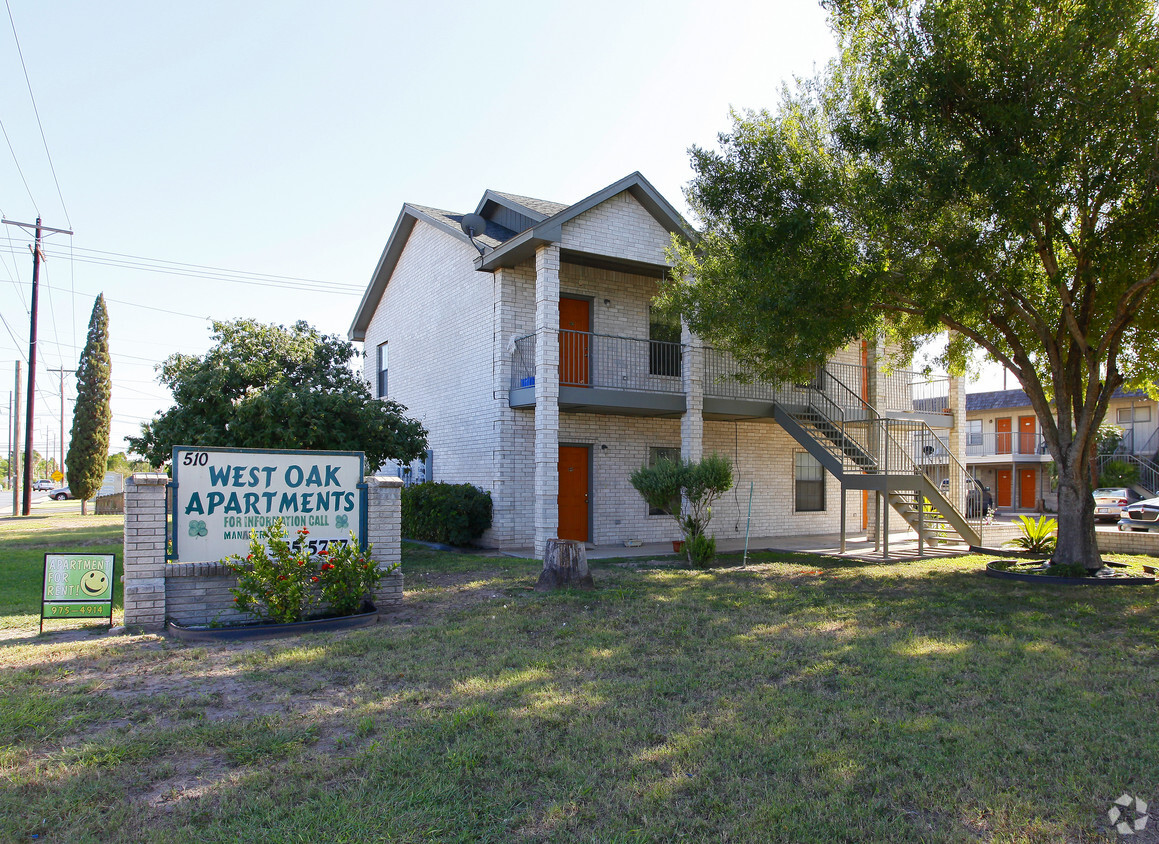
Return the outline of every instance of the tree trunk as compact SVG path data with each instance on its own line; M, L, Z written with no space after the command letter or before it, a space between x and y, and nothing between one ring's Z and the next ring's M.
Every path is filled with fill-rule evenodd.
M1058 511L1059 523L1056 549L1051 561L1057 564L1081 564L1089 571L1097 571L1103 564L1097 542L1095 527L1092 479L1089 464L1084 455L1072 460L1070 465L1059 465Z
M87 501L82 496L81 501L81 516L87 515Z
M582 542L572 540L548 539L545 551L543 569L535 588L539 591L546 591L565 586L593 589L594 584L587 565L586 548Z

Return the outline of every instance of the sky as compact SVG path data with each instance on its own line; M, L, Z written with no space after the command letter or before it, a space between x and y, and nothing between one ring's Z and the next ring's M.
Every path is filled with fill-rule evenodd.
M245 317L286 324L303 318L324 332L344 335L404 201L469 212L488 188L571 204L637 169L684 214L690 215L681 190L692 177L687 148L710 145L730 124L730 111L774 107L784 84L818 73L836 51L822 11L814 0L591 0L582 4L349 2L51 3L9 0L0 18L0 113L6 142L0 146L0 210L5 218L74 230L47 238L41 284L35 440L37 451L60 450L60 376L47 369L76 368L95 296L103 291L108 303L113 364L113 452L171 399L156 381L156 366L172 353L202 354L212 343L210 321ZM0 408L6 426L16 359L27 359L32 261L25 231L6 225L0 237ZM64 377L66 442L76 384Z

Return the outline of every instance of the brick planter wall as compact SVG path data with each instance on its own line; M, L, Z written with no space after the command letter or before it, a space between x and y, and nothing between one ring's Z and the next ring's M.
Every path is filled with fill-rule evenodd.
M233 624L256 620L251 614L238 612L234 605L234 596L229 590L236 586L237 578L224 563L173 563L166 567L166 620L184 626L223 624ZM376 592L375 605L381 611L398 607L402 601L403 577L400 569L383 577Z
M215 561L166 564L165 555L167 541L165 504L168 476L155 473L136 473L125 482L124 589L125 625L160 630L169 619L183 626L235 622L251 618L235 609L230 589L236 585L236 577L224 564ZM368 486L367 504L368 540L373 546L372 556L382 569L400 562L401 493L402 481L397 478L372 476L366 479ZM403 573L397 570L382 578L375 596L375 605L381 611L401 606L403 591Z

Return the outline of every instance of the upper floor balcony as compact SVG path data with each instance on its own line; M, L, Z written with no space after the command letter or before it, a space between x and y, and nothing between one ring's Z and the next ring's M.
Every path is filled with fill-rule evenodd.
M566 410L676 417L684 413L687 406L683 376L690 352L682 344L564 329L559 331L559 407ZM830 363L807 384L777 384L755 377L726 352L704 348L703 411L708 419L771 419L773 403L791 404L807 401L808 391L820 391L844 409L849 422L865 413L862 400L868 388L869 373L864 366ZM878 375L878 411L894 418L919 418L936 427L949 427L947 378L930 378L920 373L896 370ZM513 341L509 398L511 407L529 407L535 404L535 361L537 338L533 333Z
M752 414L765 415L762 406L777 402L792 404L806 399L803 391L819 391L843 410L845 421L855 421L866 414L865 403L872 404L877 412L886 417L924 421L932 427L951 427L953 420L949 412L949 377L931 377L919 372L900 370L877 373L875 401L870 401L870 371L865 366L830 362L807 383L794 385L773 383L754 377L727 352L706 347L704 351L705 371L705 415L717 414L725 418L737 418Z
M685 413L686 405L682 375L686 351L682 344L567 330L559 330L559 407L566 410L667 417L677 417ZM533 334L516 339L513 347L509 399L511 407L526 407L535 405L535 362L537 337Z
M965 457L971 462L1001 463L1010 462L1048 462L1052 459L1043 437L1037 432L1015 432L991 432L987 433L971 432L964 433L965 445Z

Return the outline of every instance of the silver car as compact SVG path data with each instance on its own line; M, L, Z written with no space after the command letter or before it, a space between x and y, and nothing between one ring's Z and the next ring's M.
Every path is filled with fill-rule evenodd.
M1118 524L1118 530L1123 531L1150 532L1159 532L1159 498L1152 498L1129 504L1124 510L1124 514Z
M1143 496L1133 489L1120 487L1118 488L1101 488L1094 490L1093 495L1095 507L1095 519L1098 521L1117 522L1122 515L1122 510L1126 509L1129 505L1143 500Z

